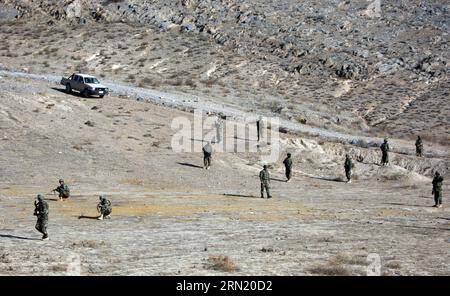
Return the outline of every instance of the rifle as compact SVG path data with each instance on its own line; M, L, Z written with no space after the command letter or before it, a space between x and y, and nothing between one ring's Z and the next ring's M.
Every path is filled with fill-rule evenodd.
M38 203L35 199L34 204L35 207L33 215L38 216L39 215L38 213L38 209L37 205L38 207Z

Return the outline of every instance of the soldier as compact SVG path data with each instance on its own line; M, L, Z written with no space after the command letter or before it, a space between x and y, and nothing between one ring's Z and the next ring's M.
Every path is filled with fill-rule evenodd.
M434 207L440 208L442 205L442 184L444 179L443 178L440 174L439 172L435 172L435 175L432 182L433 185L432 194L434 194L435 203Z
M63 179L60 179L59 182L60 185L52 191L54 192L58 192L59 194L59 199L62 200L63 198L65 199L70 197L70 191L69 187L65 184Z
M48 240L47 226L48 224L48 216L49 208L47 203L43 199L43 195L38 193L37 197L37 201L34 202L35 206L34 215L37 216L37 222L35 226L36 230L37 230L43 234L42 240Z
M349 155L347 154L346 153L344 165L346 177L347 179L347 183L351 183L351 178L352 168L354 168L354 165Z
M380 148L382 152L382 156L381 165L383 166L388 165L389 161L389 157L388 153L390 149L387 138L386 139L385 137L384 142L380 147Z
M292 170L293 162L291 157L291 153L287 153L287 157L284 159L283 163L285 166L285 175L287 179L286 183L287 182L290 182L292 175Z
M423 149L423 144L420 136L417 136L417 139L415 143L416 149L416 156L422 157Z
M106 219L110 219L110 215L112 211L112 209L111 202L102 195L100 195L99 198L100 201L98 205L97 206L97 210L101 215L96 219L101 220Z
M264 189L265 189L267 194L267 198L271 198L272 197L270 194L270 187L269 189L270 183L270 176L267 165L264 165L263 168L264 169L260 171L259 176L261 184L261 198L264 198Z
M206 145L204 146L202 150L203 150L204 160L204 167L205 169L209 169L211 162L213 150L210 142L208 141Z

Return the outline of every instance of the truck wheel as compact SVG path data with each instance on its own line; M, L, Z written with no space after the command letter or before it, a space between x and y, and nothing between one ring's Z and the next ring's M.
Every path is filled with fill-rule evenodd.
M103 98L105 96L103 95L99 95L100 98Z
M72 91L70 84L66 84L65 90L67 91L65 92L69 94L73 92Z
M83 97L88 97L88 93L87 89L84 89L81 94L82 94Z

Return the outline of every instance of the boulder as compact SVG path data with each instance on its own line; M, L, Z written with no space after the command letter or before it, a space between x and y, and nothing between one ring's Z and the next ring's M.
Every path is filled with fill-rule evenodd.
M64 8L65 13L67 18L69 19L80 18L82 14L82 5L80 0L75 0L72 2Z

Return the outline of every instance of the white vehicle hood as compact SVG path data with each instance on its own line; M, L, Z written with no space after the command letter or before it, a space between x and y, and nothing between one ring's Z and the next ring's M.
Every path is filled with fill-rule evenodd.
M104 86L105 85L99 84L86 83L84 84L92 88L108 88Z

